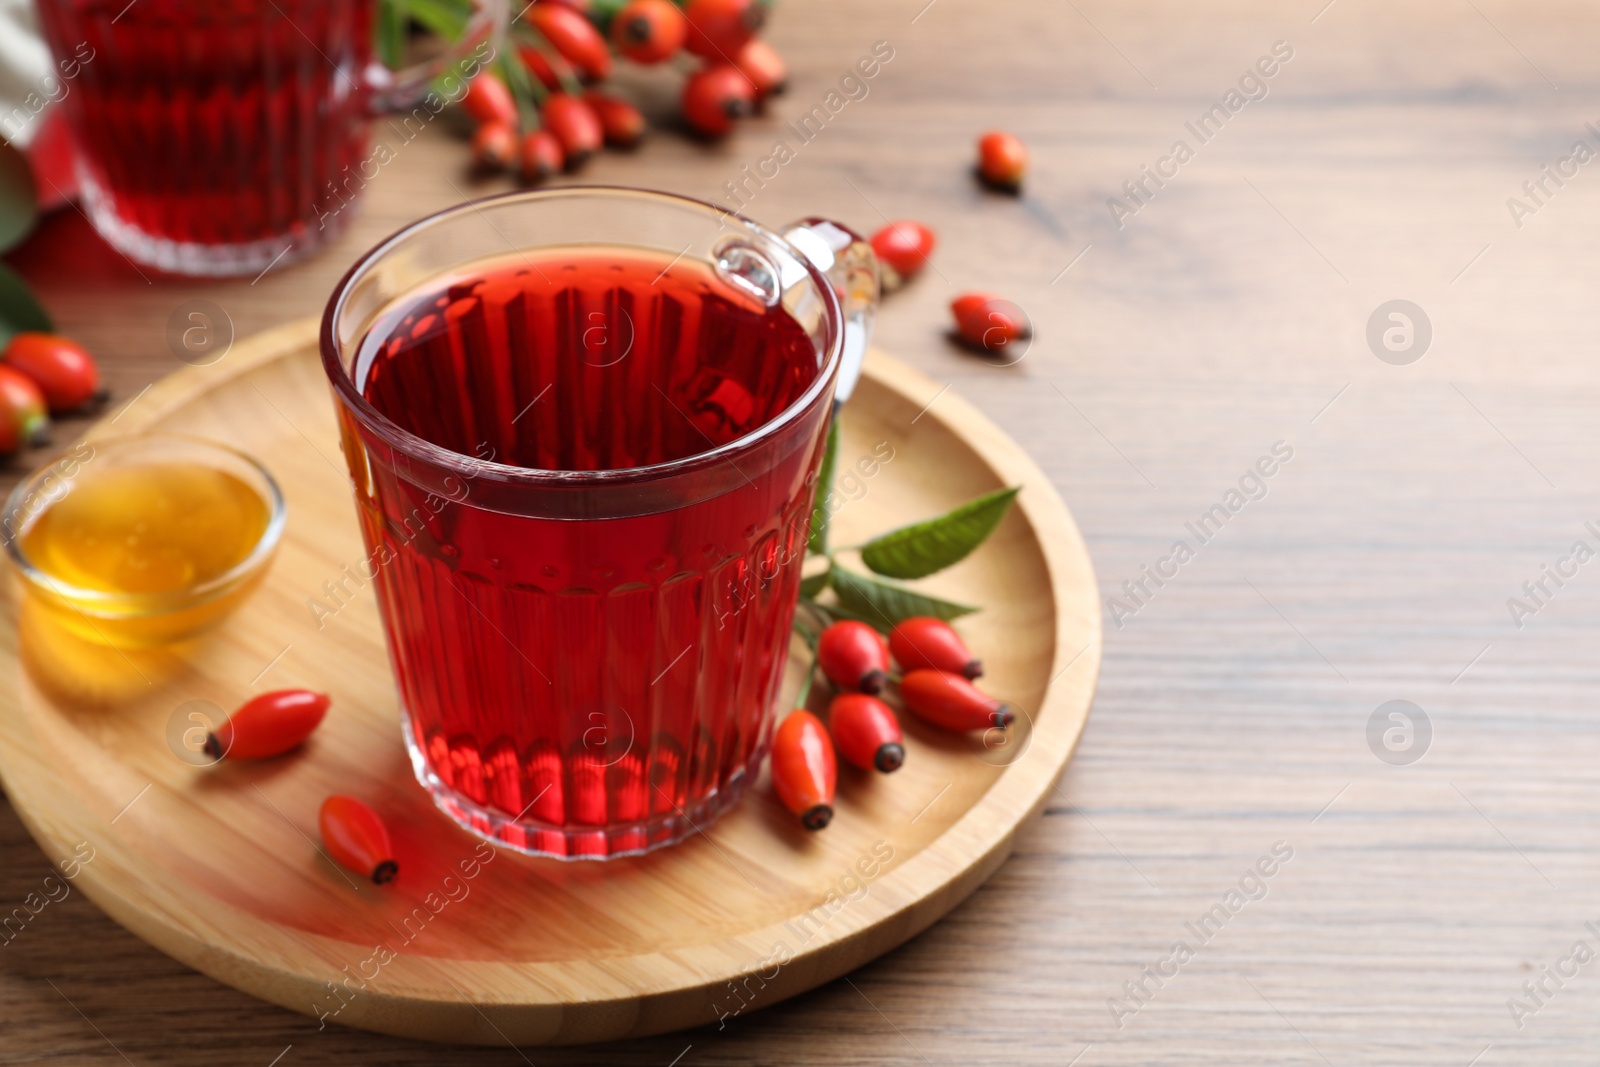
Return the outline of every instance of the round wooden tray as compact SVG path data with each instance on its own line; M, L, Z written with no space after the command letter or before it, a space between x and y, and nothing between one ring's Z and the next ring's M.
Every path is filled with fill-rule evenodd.
M492 849L439 814L411 774L372 591L350 577L363 552L310 320L249 339L215 365L187 369L159 383L89 437L159 428L220 438L261 458L284 487L290 516L280 552L264 585L220 631L181 649L122 653L84 643L36 618L12 586L0 626L0 651L19 683L0 694L0 780L42 849L111 917L158 948L208 975L277 1004L346 1025L433 1040L490 1044L582 1043L655 1033L730 1019L845 974L924 930L976 889L1008 855L1018 828L1040 811L1085 726L1100 661L1100 614L1091 564L1071 516L1042 473L1001 431L956 396L903 365L875 353L844 417L835 543L850 544L1006 484L1022 484L1018 505L978 553L919 587L987 608L960 625L989 670L983 686L1020 707L1023 721L1002 737L944 735L907 721L907 765L890 778L841 769L836 819L819 835L800 830L763 782L705 834L648 856L569 864ZM177 757L167 738L190 700L232 708L255 692L294 685L330 691L334 709L302 753L267 762L196 767ZM380 889L351 880L315 847L319 802L335 790L366 796L390 817L402 878ZM894 456L869 476L851 465L886 440ZM309 606L343 604L331 618Z

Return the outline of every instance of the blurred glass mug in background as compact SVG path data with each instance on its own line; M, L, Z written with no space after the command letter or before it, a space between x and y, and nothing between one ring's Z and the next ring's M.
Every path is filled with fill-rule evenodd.
M375 115L412 110L404 122L408 139L465 90L466 82L494 56L507 19L507 0L476 0L477 10L458 43L428 62L393 73L373 58L377 0L37 0L42 27L56 58L75 57L78 64L73 90L61 101L79 151L78 172L86 212L101 236L134 261L173 273L193 275L252 275L320 249L348 223L350 202L394 153L386 144L368 152L368 124Z

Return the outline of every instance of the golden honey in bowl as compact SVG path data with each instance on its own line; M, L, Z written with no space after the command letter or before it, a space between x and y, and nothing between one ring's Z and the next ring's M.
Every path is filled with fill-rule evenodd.
M10 548L28 583L28 589L60 624L92 642L145 648L185 638L219 620L239 604L260 579L282 523L282 502L270 477L243 454L193 438L153 435L94 443L91 458L78 463L72 479L30 498L20 486L12 513L27 515Z
M270 514L266 502L244 481L227 472L204 466L180 463L133 464L87 478L63 499L47 508L22 537L23 551L43 573L67 585L95 591L138 594L171 593L222 576L250 555L266 528Z

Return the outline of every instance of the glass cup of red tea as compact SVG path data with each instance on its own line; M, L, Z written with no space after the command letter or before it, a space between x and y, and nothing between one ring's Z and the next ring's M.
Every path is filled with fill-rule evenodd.
M577 187L503 195L450 209L403 229L363 257L335 290L320 337L399 693L414 771L442 809L467 828L521 851L566 858L605 858L647 851L683 839L734 805L761 768L784 675L820 460L831 415L858 375L877 298L878 268L869 246L840 225L808 219L778 234L702 201L634 189Z
M369 122L378 115L395 114L398 134L408 142L465 92L467 80L493 59L507 18L507 0L480 0L459 41L433 60L395 73L374 60L376 0L38 0L42 29L61 70L62 104L77 150L77 174L86 213L101 236L133 261L175 274L248 276L310 254L345 229L361 190L405 145L384 144L369 150Z

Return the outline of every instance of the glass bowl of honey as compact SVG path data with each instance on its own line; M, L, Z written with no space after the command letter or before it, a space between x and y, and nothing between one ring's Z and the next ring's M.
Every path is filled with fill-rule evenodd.
M219 623L247 597L266 573L285 525L285 502L276 481L254 458L223 444L182 434L153 433L85 440L23 481L7 502L0 529L24 590L51 619L85 640L118 648L153 648L191 638Z

